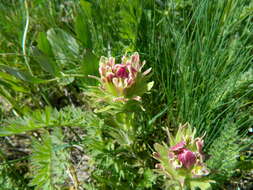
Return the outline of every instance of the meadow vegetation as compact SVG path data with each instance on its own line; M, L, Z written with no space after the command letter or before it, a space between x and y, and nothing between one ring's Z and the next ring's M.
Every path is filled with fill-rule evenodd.
M156 150L155 143L171 145L171 139L168 134L176 135L180 124L188 123L191 130L195 129L194 138L204 137L203 153L206 167L209 171L205 179L213 182L208 185L191 186L187 188L214 189L251 189L253 181L252 138L253 124L253 1L249 0L32 0L0 0L0 160L0 190L80 190L149 190L180 189L154 168L158 161L152 155ZM110 97L112 92L102 91L97 87L106 84L93 78L100 77L101 56L115 57L116 63L120 63L121 57L134 55L138 51L141 61L147 61L144 67L133 80L139 81L129 93L119 95L127 98L121 103ZM139 75L149 68L153 69L147 76ZM118 77L126 76L121 73Z

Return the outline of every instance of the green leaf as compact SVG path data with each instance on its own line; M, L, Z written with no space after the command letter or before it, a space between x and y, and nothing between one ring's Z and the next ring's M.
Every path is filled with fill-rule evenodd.
M91 18L92 14L91 3L89 3L89 2L84 0L80 0L80 3L82 8L84 12L88 18Z
M20 82L21 81L11 75L5 72L1 72L0 70L0 75L1 79L11 82L16 83Z
M166 190L181 190L182 189L177 181L173 180L171 180L167 179L165 182L165 184Z
M1 190L21 190L19 189L26 190L30 190L30 188L28 188L26 183L27 179L27 177L23 172L24 167L22 164L22 157L19 162L18 160L13 163L11 163L11 161L4 158L1 156L2 153L0 149L0 156L1 160L0 169L0 184Z
M18 92L26 93L29 91L25 90L22 86L19 86L17 85L4 80L3 81L0 77L0 86L3 86L7 89L11 89Z
M75 78L73 77L69 77L65 78L67 77L63 78L65 77L61 78L60 77L59 84L63 86L70 84L74 81Z
M29 92L28 91L25 87L20 84L21 81L10 75L8 73L0 72L0 84L6 88L7 89L14 89L12 90L25 93Z
M53 53L49 42L47 38L47 34L44 32L40 32L38 35L37 39L38 45L37 44L38 49L39 49L48 56L51 57L53 57Z
M168 148L157 143L155 143L154 146L155 150L160 154L161 158L161 159L166 158L167 158L168 154Z
M240 161L236 158L240 155L241 146L238 142L241 137L238 133L238 126L233 122L235 121L225 123L221 123L224 127L219 137L214 140L212 144L208 153L210 155L210 159L207 160L207 164L209 168L217 172L218 173L214 174L219 180L222 179L229 179L234 173L236 171L237 165Z
M207 181L199 180L193 180L189 181L189 182L191 190L196 190L194 189L200 188L202 190L211 190L212 188L210 182L212 181L206 180Z
M125 2L127 3L122 3L122 5L119 12L120 17L119 28L120 33L119 33L121 38L128 41L129 42L128 45L127 50L132 51L134 51L135 47L135 44L137 40L138 34L138 28L140 21L142 13L142 6L141 1L135 0L129 0Z
M106 106L100 109L95 109L94 112L96 113L100 113L105 112L115 107L111 106Z
M128 145L128 146L132 144L133 142L133 138L132 134L129 134L131 133L125 131L125 130L118 128L111 127L107 126L108 134L110 134L119 144L125 146L123 145Z
M71 35L63 30L59 28L53 28L47 31L47 38L50 43L54 54L57 60L59 60L59 62L65 66L70 63L73 63L79 56L79 46L75 38Z
M168 107L165 107L162 111L157 114L150 120L149 120L148 124L150 125L154 123L158 118L165 114L168 109Z
M59 111L50 107L46 107L45 110L36 110L32 112L27 112L25 116L22 117L12 118L3 122L3 126L0 126L0 137L5 136L14 135L36 130L43 128L50 128L66 126L73 127L80 126L78 127L86 126L87 122L88 121L90 117L90 113L89 112L85 112L78 108L70 107L66 107Z
M143 174L143 178L139 184L138 185L141 189L150 188L152 188L152 186L155 182L156 181L156 177L152 170L148 168L146 169L145 170Z
M80 13L76 16L75 25L75 29L77 36L78 39L83 43L84 47L91 49L92 47L91 36L89 28L88 18L84 14Z
M85 76L87 76L84 81L89 85L96 85L97 83L97 81L93 79L88 77L88 75L98 76L99 62L98 58L91 52L89 51L87 51L86 55L85 55L83 60L82 63L82 71L83 71Z
M35 139L33 141L33 152L31 158L31 163L32 165L31 170L33 178L29 185L35 186L35 190L39 190L60 189L62 188L68 176L66 172L68 169L69 164L68 162L69 158L69 154L65 149L65 144L63 141L63 137L62 133L61 128L55 128L50 135L47 131L42 137L42 142Z
M4 69L5 71L19 79L20 79L27 82L36 83L34 84L38 83L42 83L46 81L45 80L34 77L29 73L27 72L21 71L13 67L11 67L4 65L0 65L0 69Z
M32 49L32 53L34 57L33 57L35 60L41 67L44 71L48 72L52 75L54 76L58 76L59 74L59 68L57 66L56 62L55 62L46 55L41 51L38 48L34 47Z

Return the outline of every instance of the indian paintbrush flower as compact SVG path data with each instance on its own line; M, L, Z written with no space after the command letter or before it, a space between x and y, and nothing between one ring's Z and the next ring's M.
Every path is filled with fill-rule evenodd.
M180 189L189 186L193 189L198 186L210 187L210 180L202 179L210 173L204 163L204 154L202 150L204 143L204 136L195 138L195 129L192 131L189 125L185 124L186 125L180 125L177 133L174 138L169 132L170 147L164 143L163 145L155 144L155 150L158 151L153 153L153 157L161 163L156 164L156 171L163 174L167 177L169 181Z
M151 68L142 73L143 66L145 65L145 61L141 62L140 61L139 53L135 52L130 56L123 56L120 64L116 64L114 56L108 58L102 56L99 63L99 70L101 86L101 89L112 96L114 101L126 101L130 99L139 101L141 99L141 95L150 89L152 83L146 83L147 74L151 72Z

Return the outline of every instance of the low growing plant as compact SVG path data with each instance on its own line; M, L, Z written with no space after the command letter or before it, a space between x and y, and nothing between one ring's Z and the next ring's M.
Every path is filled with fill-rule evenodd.
M152 168L152 166L143 165L141 162L146 160L139 156L142 147L136 143L138 140L138 128L135 121L138 120L135 113L137 109L135 107L141 105L141 95L149 91L154 82L147 82L146 78L151 68L142 73L141 70L145 62L141 65L138 52L130 56L123 56L121 64L115 64L115 58L111 57L109 58L101 57L99 71L101 77L97 79L101 82L99 87L90 88L89 96L91 96L92 104L95 111L104 121L105 126L100 129L100 138L94 142L101 145L97 151L94 143L90 149L92 152L99 151L100 154L95 155L95 167L101 167L106 164L97 165L97 161L105 159L111 163L105 168L101 168L100 179L104 177L113 176L118 183L115 184L106 183L104 189L112 188L115 189L123 188L124 180L135 180L134 178L138 178L134 172L144 175L144 173L139 173L141 168L145 170L145 167ZM158 172L163 174L170 179L166 181L166 188L177 189L200 187L202 189L211 189L210 180L204 177L210 173L204 163L203 143L204 143L203 137L199 138L194 138L196 131L194 131L186 124L180 127L175 137L169 135L170 144L170 148L165 145L155 144L156 152L153 157L161 162L156 165ZM138 182L128 182L128 189L135 189L139 186ZM129 176L124 175L127 170ZM134 165L138 167L130 167ZM109 171L109 167L113 167ZM146 148L144 151L148 151Z
M151 69L142 72L145 62L141 63L140 58L138 53L135 53L130 56L127 55L122 57L121 63L117 64L115 62L115 58L111 57L101 57L99 67L100 78L95 78L99 80L100 84L98 87L90 87L90 88L87 94L90 98L92 107L103 123L100 127L96 126L90 127L88 133L92 134L96 133L97 138L88 140L87 147L89 149L95 163L96 170L92 173L100 189L139 189L151 187L154 182L155 177L153 174L152 170L147 167L147 159L143 159L141 153L148 156L147 149L144 144L139 144L140 133L139 132L140 128L136 124L137 117L136 110L143 111L141 103L141 96L152 88L153 82L148 82L148 74ZM113 179L114 183L110 179L108 182L108 176Z
M157 172L163 175L167 178L166 183L166 189L186 189L184 188L194 189L198 187L203 190L207 189L211 189L211 181L206 177L210 172L206 165L204 163L204 159L205 157L203 152L204 140L203 141L204 136L195 138L196 131L191 129L187 123L184 125L180 125L176 135L174 138L169 132L169 138L170 146L165 144L161 145L157 143L154 145L156 152L153 153L153 157L161 163L156 164Z

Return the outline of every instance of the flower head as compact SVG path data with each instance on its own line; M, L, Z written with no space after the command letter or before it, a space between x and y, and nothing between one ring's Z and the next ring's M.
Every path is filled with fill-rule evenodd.
M175 137L169 135L170 141L170 146L165 145L155 144L155 150L158 152L153 153L153 157L159 161L159 167L155 167L159 170L172 180L177 180L183 187L185 179L189 180L197 178L201 178L209 174L209 170L207 168L204 163L204 154L202 150L204 143L203 137L194 138L195 130L192 131L190 127L186 124L187 125L180 125L179 129Z
M108 57L101 57L99 65L99 72L101 81L101 85L102 89L114 96L115 101L122 100L124 101L130 98L130 99L139 100L141 95L148 90L147 85L145 78L147 74L152 70L150 69L142 73L142 69L145 64L145 61L141 63L139 55L137 52L129 56L123 56L120 64L115 64L115 58L111 57L107 58Z

